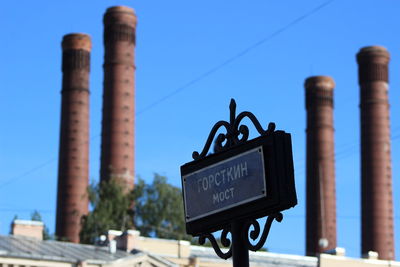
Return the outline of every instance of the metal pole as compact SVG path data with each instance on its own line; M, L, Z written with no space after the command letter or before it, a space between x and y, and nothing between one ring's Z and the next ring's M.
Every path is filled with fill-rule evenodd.
M249 254L244 238L244 221L233 221L232 224L232 249L233 263L233 267L249 267Z

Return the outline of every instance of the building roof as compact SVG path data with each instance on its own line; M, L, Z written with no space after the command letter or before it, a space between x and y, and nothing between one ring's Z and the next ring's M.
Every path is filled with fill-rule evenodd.
M86 261L96 263L109 262L124 258L142 256L143 253L137 252L134 254L119 250L114 253L110 253L108 247L90 245L76 244L67 242L53 241L51 240L43 241L32 238L17 236L4 236L0 235L0 257L9 257L24 258L42 260L69 262Z
M266 252L249 252L250 266L257 266L274 267L278 266L293 267L318 267L318 259L315 257L303 256L295 255L281 254ZM213 248L197 246L191 245L191 257L197 257L201 259L201 261L208 261L213 262L226 261L219 258L214 251Z
M29 225L38 226L43 226L44 224L43 222L39 221L29 220L25 220L15 219L13 222L13 224Z

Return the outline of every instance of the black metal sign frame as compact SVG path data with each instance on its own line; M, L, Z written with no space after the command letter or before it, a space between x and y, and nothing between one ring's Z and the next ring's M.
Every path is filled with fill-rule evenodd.
M224 259L233 256L233 266L248 266L248 250L256 251L264 245L272 223L274 219L280 222L283 217L281 211L293 207L297 204L297 200L294 182L294 176L291 141L291 135L282 131L275 131L275 123L269 123L268 128L264 130L255 116L251 113L246 111L241 113L236 117L236 102L232 99L230 105L230 121L220 121L215 124L210 133L203 149L200 153L196 151L191 154L194 160L181 166L183 197L185 208L186 229L188 234L199 237L199 243L204 244L206 239L209 239L218 256ZM254 190L266 190L266 192L250 192L249 198L227 206L223 206L212 210L207 206L197 209L192 202L187 202L187 192L194 193L188 189L197 181L187 181L196 178L196 173L203 172L210 168L215 168L238 157L243 157L254 151L259 151L262 155L262 163L259 171L264 172L263 176L265 187L255 188ZM244 118L248 118L254 125L260 136L249 141L249 128L241 123ZM227 252L222 252L212 233L218 230L222 230L220 239L223 246L229 248ZM264 229L262 233L257 219L268 215ZM215 139L214 154L208 154L212 143ZM252 244L249 239L249 231L252 226L250 237L253 241L259 238L257 244ZM224 128L227 133L221 133L215 137L220 128ZM229 232L232 236L232 243L228 237ZM199 193L201 186L201 180L199 180ZM209 181L215 181L213 175ZM208 185L208 181L203 180Z

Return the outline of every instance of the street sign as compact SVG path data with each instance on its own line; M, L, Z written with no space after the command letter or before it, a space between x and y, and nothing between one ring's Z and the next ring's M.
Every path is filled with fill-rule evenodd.
M268 134L243 143L221 152L209 155L181 166L182 183L187 233L197 236L204 233L221 229L234 219L243 218L260 218L297 205L297 199L294 184L294 176L292 156L291 135L282 131L273 131Z
M247 203L261 198L266 196L266 188L264 164L263 150L262 146L260 146L209 166L183 176L184 199L186 204L185 209L187 221L189 222L226 210L235 206Z
M290 134L283 131L275 131L275 123L269 123L266 131L261 125L257 119L252 113L245 111L236 116L236 102L231 98L229 121L218 121L211 130L201 153L194 151L192 155L194 160L181 166L181 170L186 229L186 233L199 237L199 244L204 245L207 238L218 256L223 259L233 258L233 267L249 267L249 250L258 251L265 243L273 221L281 222L283 218L281 211L298 205L294 181L294 173L291 138ZM260 136L249 141L249 128L241 122L244 118L249 119L253 124ZM263 232L257 219L268 215L265 222ZM219 244L212 233L222 229ZM208 155L210 147L214 141L214 153ZM222 252L220 245L228 249ZM217 134L223 128L225 132ZM227 238L230 232L232 238Z

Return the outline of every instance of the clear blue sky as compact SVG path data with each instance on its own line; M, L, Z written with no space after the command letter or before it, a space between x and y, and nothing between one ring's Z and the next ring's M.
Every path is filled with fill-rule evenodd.
M138 175L150 182L154 172L167 176L172 184L180 186L179 166L190 160L192 151L201 149L211 128L216 121L229 119L229 99L235 97L239 111L248 110L254 113L264 126L273 120L278 128L292 133L296 181L299 205L284 213L282 224L274 223L267 245L271 252L305 254L305 134L304 79L311 75L330 75L336 80L334 121L335 127L338 245L345 248L350 256L358 257L360 253L360 216L359 93L355 55L361 47L376 44L386 46L391 53L389 94L391 107L393 182L397 260L400 256L400 43L398 12L400 8L400 0L336 0L276 35L273 34L326 1L321 0L309 1L222 0L182 1L112 1L108 0L86 1L4 1L0 10L0 24L2 28L0 47L0 234L7 234L13 215L26 220L35 209L41 213L51 232L54 232L55 218L61 91L61 41L64 33L83 32L91 35L93 43L90 83L90 179L97 180L99 176L100 140L103 72L102 17L107 7L115 5L127 5L135 8L138 18L136 60L136 106L138 114L136 121L136 170ZM232 57L234 60L206 76L202 76ZM178 92L165 100L158 101L174 92ZM176 90L195 80L192 85ZM253 46L264 39L268 40L257 46ZM252 46L246 54L239 54Z

